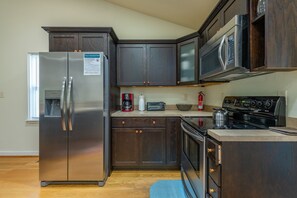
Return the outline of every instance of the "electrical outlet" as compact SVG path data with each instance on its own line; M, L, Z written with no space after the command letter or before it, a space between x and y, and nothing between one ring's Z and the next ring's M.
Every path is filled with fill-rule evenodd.
M0 94L0 98L4 98L4 92L1 91Z

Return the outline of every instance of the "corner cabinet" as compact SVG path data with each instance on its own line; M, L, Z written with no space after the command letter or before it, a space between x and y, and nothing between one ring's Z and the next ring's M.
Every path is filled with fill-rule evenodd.
M134 44L118 44L117 49L117 78L118 86L169 86L176 85L176 44Z
M172 118L150 117L142 118L133 117L129 118L112 118L112 166L116 169L131 168L156 169L173 168L175 169L179 167L179 133L179 118Z
M259 15L257 13L257 8L258 0L250 0L250 49L251 67L252 71L274 71L281 70L279 71L296 70L297 68L297 44L296 40L297 30L297 1L287 0L266 0L265 7L265 12Z
M177 69L177 84L180 85L186 85L197 84L198 82L198 65L199 67L198 60L198 37L197 37L182 42L177 44L177 56L178 60Z

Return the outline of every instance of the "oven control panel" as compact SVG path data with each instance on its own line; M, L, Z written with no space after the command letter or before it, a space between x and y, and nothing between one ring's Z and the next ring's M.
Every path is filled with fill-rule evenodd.
M274 115L275 114L281 109L285 109L285 97L281 96L246 96L248 97L241 96L237 97L231 96L229 96L224 99L222 107L228 109L234 109L244 111L249 111L266 113Z

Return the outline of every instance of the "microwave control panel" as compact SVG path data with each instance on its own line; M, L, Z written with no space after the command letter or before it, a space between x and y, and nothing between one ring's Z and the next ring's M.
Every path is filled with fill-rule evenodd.
M227 65L228 65L234 62L234 49L235 51L234 46L234 33L230 35L227 38L227 44L228 42L227 48L228 46L227 53Z

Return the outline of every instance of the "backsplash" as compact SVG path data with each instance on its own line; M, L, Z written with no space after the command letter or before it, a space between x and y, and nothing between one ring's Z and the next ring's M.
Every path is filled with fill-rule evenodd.
M197 105L197 99L199 91L205 91L205 88L199 87L121 87L121 93L133 93L134 95L134 104L138 106L138 101L140 93L141 94L143 94L145 98L145 103L148 102L157 102L161 101L166 103L166 105L173 105L181 103Z

